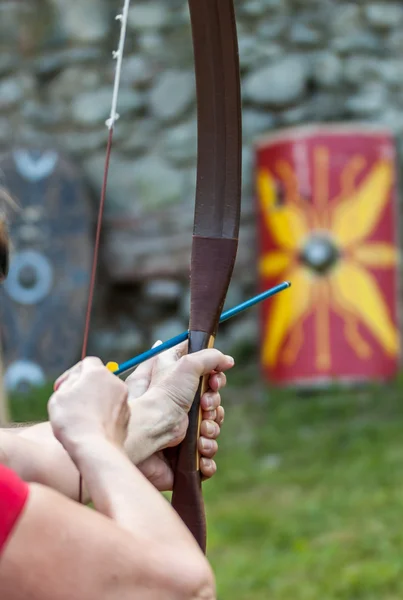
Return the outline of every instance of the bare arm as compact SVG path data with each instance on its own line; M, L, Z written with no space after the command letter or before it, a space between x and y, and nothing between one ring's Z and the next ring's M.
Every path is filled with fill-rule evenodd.
M202 352L199 356L185 357L178 361L177 350L165 353L152 363L143 365L129 379L131 417L128 436L125 442L125 449L131 461L142 469L148 476L153 474L153 465L145 464L144 461L163 448L179 444L186 430L187 424L187 412L194 396L192 385L197 385L200 376L211 372L217 365L216 360L220 361L220 370L230 369L233 363L220 353ZM0 461L16 472L26 481L48 486L77 501L79 488L79 474L74 464L54 435L49 422L34 425L0 430ZM216 441L220 433L220 426L223 419L223 412L219 390L227 382L223 372L211 376L210 382L212 389L201 399L204 410L202 428L203 437L199 441L199 450L202 456L201 466L204 477L211 477L216 468L213 458L218 449ZM153 479L162 490L170 489L169 474L162 480L158 477ZM208 420L213 421L213 433L207 433L206 425ZM182 390L178 389L178 381L188 380L188 385ZM90 501L88 490L84 487L83 500ZM205 446L205 441L210 442L210 446ZM157 385L153 385L152 378L156 381Z
M158 539L143 536L141 532L132 533L118 526L115 522L48 489L34 484L30 486L30 496L26 509L0 559L0 582L1 596L10 600L69 600L76 597L85 600L194 600L201 598L208 600L215 598L211 575L205 563L195 558L196 554L173 539L170 546ZM180 562L184 567L179 569Z
M50 423L46 422L22 428L0 430L0 461L19 475L24 481L38 483L52 488L72 499L78 500L78 471L61 444L54 437Z
M214 579L208 564L190 533L170 506L125 455L123 448L130 413L127 403L127 387L107 371L98 359L87 359L72 370L69 376L49 401L49 413L54 434L84 477L98 513L75 503L44 487L33 484L28 504L0 561L0 588L8 600L21 600L28 597L34 600L63 600L74 597L86 600L119 599L166 600L215 600Z
M12 469L25 481L38 483L52 488L72 499L77 500L79 491L78 486L79 474L74 464L63 447L55 437L49 422L45 422L29 426L0 430L0 462ZM138 464L157 450L156 446L158 442L158 429L151 439L147 432L152 427L150 406L145 405L150 398L140 398L136 400L135 415L131 428L134 441L130 437L127 441L126 448L129 453L129 457L133 464ZM85 487L83 499L88 502L90 497Z

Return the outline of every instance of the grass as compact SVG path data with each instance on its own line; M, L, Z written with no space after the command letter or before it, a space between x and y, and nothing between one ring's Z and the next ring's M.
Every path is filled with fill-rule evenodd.
M220 600L401 600L403 596L403 385L400 381L390 386L351 391L334 391L307 397L299 397L290 392L266 390L246 378L224 392L224 400L227 407L227 417L220 443L219 474L205 486L208 520L209 556L217 576ZM38 397L29 403L30 413L22 415L22 400L13 401L14 414L19 420L39 418L43 415L45 402Z
M389 387L351 392L335 392L304 398L285 392L267 393L266 401L249 401L247 388L243 389L243 402L230 408L221 443L219 462L220 474L206 488L208 510L209 556L217 574L220 600L311 600L372 599L395 600L403 598L403 408L401 383ZM226 393L226 404L230 406L230 394Z

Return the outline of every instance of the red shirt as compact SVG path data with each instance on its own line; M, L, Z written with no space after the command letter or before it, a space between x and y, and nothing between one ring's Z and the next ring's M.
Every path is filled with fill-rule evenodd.
M29 492L29 486L24 482L12 471L0 464L0 552L2 551L26 503Z

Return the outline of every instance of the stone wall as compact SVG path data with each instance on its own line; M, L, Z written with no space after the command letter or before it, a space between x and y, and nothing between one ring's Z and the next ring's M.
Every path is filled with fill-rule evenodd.
M131 8L117 124L111 165L97 317L93 346L104 355L126 356L158 337L165 338L186 328L188 309L187 281L194 198L196 149L195 90L189 16L185 0L135 0ZM257 135L274 129L307 122L367 120L391 127L401 144L403 132L403 4L395 2L316 0L237 0L244 106L244 178L243 218L239 259L229 299L231 305L253 292L256 280L255 267L252 142ZM33 143L58 146L80 164L96 205L101 183L107 132L104 123L110 108L114 66L111 54L117 43L119 27L114 18L121 6L121 0L4 0L0 2L0 148L6 151L13 144ZM256 339L256 314L249 314L224 330L228 344Z

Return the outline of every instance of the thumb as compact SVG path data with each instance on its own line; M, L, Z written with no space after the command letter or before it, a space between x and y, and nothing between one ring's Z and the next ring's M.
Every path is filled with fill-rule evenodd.
M193 374L199 377L210 374L212 372L224 372L230 369L234 366L235 362L231 356L225 355L217 349L213 348L211 349L207 349L191 354L184 356L178 364L178 369L187 373L193 370Z
M153 357L138 366L134 372L125 380L128 387L130 396L133 399L137 398L144 394L149 388L152 376L153 369L156 363L157 357ZM162 341L158 340L153 344L152 349L162 344Z

